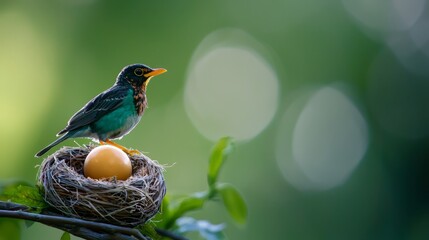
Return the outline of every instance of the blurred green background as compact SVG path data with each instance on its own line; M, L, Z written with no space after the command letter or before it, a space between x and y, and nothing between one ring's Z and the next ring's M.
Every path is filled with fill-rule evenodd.
M1 143L0 180L22 179L32 183L36 180L37 165L43 160L32 157L36 152L55 139L55 134L64 127L69 117L95 95L111 86L121 68L132 63L144 63L152 67L165 67L169 72L152 80L147 93L150 106L137 128L118 143L146 151L151 158L169 166L165 174L169 193L192 193L206 188L207 157L214 140L229 134L237 140L237 148L226 164L220 180L232 183L241 191L250 209L247 226L236 226L218 204L211 204L194 216L218 223L227 221L226 235L231 239L429 239L429 18L429 4L427 0L361 0L193 1L144 1L56 0L42 1L0 0L0 80L1 116L0 121ZM22 239L59 239L62 232L37 224L22 230ZM0 240L6 240L3 233L15 227L14 222L2 219L0 223ZM63 145L76 145L75 140L67 140ZM89 140L79 139L76 143L85 144Z

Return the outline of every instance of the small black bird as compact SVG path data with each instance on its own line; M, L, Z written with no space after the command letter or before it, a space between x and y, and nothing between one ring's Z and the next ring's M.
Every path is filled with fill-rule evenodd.
M59 138L36 154L35 156L40 157L56 145L69 138L86 137L92 138L99 141L100 144L108 144L116 146L130 154L139 153L135 150L129 150L122 146L111 141L111 139L118 139L129 133L137 124L140 120L147 105L146 91L149 80L153 77L166 72L166 69L160 68L153 69L143 64L135 64L124 67L117 77L115 83L112 87L98 95L90 101L81 109L71 117L66 127L57 134Z

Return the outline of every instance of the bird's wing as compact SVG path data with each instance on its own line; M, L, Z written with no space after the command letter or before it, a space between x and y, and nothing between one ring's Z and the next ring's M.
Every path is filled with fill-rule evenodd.
M122 86L114 85L113 87L101 93L95 97L90 101L81 109L71 117L68 123L67 127L60 131L57 135L60 135L65 133L79 128L90 124L96 121L106 114L121 106L124 99L128 96L130 89Z

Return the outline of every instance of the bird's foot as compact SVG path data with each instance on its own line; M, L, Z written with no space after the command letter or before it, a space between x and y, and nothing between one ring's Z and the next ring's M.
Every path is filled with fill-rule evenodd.
M110 140L102 141L100 139L99 143L102 145L106 145L106 144L114 146L120 149L129 155L140 155L141 153L140 151L133 149L129 149L125 147Z
M138 155L142 154L139 150L133 149L126 149L124 150L123 148L123 151L130 155Z

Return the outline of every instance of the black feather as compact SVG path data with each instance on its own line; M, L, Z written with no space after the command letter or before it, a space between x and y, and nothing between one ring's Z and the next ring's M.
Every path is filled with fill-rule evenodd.
M114 86L98 95L88 102L85 106L72 116L68 122L67 127L60 131L57 135L61 135L67 132L75 130L93 123L99 119L106 114L116 109L122 105L123 101L132 90L126 86L114 85Z
M36 153L35 157L39 157L41 156L48 151L53 147L57 145L65 140L69 138L74 134L69 132L66 134L64 134L64 135L57 139L46 147L38 152L39 153Z

